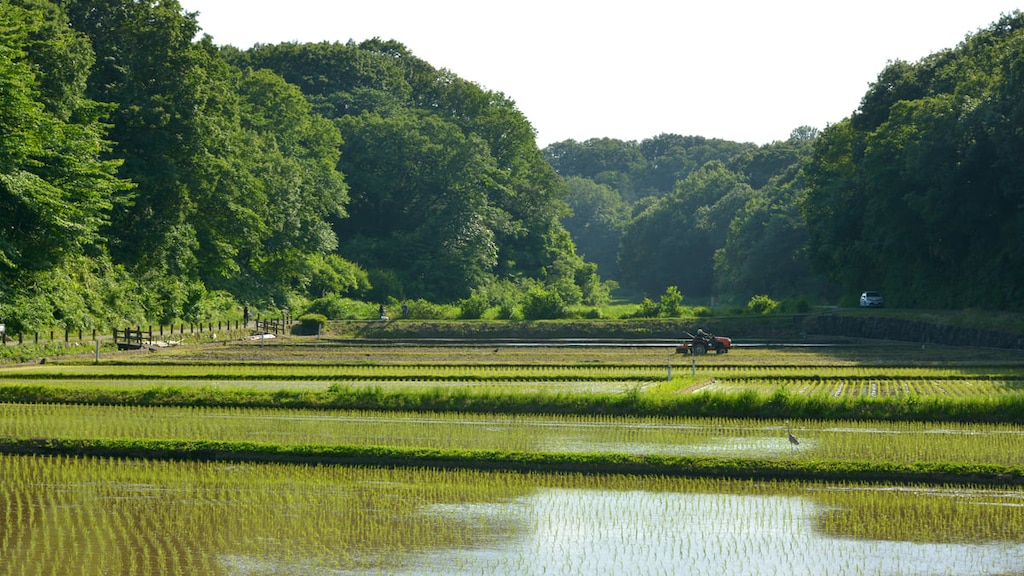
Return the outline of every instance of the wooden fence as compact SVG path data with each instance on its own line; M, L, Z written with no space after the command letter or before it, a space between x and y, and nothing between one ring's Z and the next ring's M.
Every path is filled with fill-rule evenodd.
M140 326L121 329L116 328L109 334L101 334L95 329L90 332L66 330L61 331L51 330L41 333L37 331L28 335L21 333L13 334L4 332L0 334L0 345L23 345L26 341L37 344L47 341L54 342L62 340L66 344L105 340L112 335L114 343L121 349L133 349L141 348L144 342L153 342L166 337L211 333L218 331L251 329L253 333L284 334L293 322L289 315L278 318L261 318L258 314L256 319L247 322L237 320L200 323L181 323L167 326L159 325L155 330L151 325L145 330Z

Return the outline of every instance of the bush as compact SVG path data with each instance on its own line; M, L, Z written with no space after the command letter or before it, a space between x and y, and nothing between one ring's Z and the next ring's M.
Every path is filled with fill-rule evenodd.
M594 307L589 307L584 309L579 312L579 317L583 319L601 319L603 316L600 308Z
M453 319L459 317L460 311L458 307L450 305L436 304L423 299L405 301L407 309L403 315L402 304L396 300L389 301L388 308L388 314L391 319L404 318L408 319L431 320Z
M357 320L375 319L378 315L378 306L370 303L350 299L331 294L314 300L305 311L306 314L320 314L331 320L340 320L344 319Z
M680 316L680 310L683 300L683 296L677 286L669 286L666 290L665 294L661 296L660 300L659 315L671 318Z
M770 314L776 312L779 307L779 302L772 300L768 295L757 295L752 298L746 307L752 312L758 314Z
M292 333L296 335L320 335L327 324L327 317L321 314L306 314L298 318L298 323L292 327Z
M638 309L632 314L626 317L641 318L652 318L659 317L676 318L680 317L683 312L682 302L684 297L676 286L669 286L666 291L660 298L659 302L655 302L650 299L645 297L641 302Z
M565 317L566 313L566 307L561 297L557 291L534 287L528 292L525 298L522 308L522 312L524 320L556 319Z
M488 299L481 292L474 291L470 297L459 302L460 310L459 317L463 319L481 319L490 307Z
M400 300L405 298L404 286L396 273L388 270L372 269L367 272L368 283L372 286L359 296L371 302L384 302L391 298Z
M641 302L638 309L634 313L630 315L630 317L641 318L653 318L659 316L660 306L649 298L644 298Z
M780 311L789 314L804 314L810 312L812 307L808 299L804 297L785 299L781 304Z

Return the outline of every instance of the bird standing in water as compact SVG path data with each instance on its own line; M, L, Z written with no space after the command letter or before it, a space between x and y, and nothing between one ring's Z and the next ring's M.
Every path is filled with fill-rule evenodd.
M787 421L787 427L788 439L791 445L795 447L795 446L799 445L799 441L793 434L791 430L791 426L789 421Z

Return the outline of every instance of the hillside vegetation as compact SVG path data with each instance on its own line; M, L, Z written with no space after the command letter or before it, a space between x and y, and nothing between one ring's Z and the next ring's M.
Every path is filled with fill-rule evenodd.
M893 62L884 69L851 116L824 129L797 126L788 140L763 146L663 133L638 143L602 139L560 142L539 150L533 127L511 98L424 62L398 40L266 45L240 50L198 35L197 18L172 0L2 0L0 4L0 70L0 319L10 336L55 329L86 331L135 324L218 321L256 314L334 313L354 302L376 305L453 306L461 318L535 319L564 317L580 307L600 308L618 286L634 301L667 296L676 303L656 315L670 316L680 303L742 305L752 298L850 304L862 289L880 289L895 307L1021 310L1024 200L1020 94L1024 16L1010 13L957 45L915 63Z

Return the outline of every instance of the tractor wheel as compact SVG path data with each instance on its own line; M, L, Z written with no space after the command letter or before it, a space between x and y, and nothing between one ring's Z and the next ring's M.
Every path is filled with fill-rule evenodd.
M706 344L698 342L691 345L692 354L699 356L705 355L707 351Z

